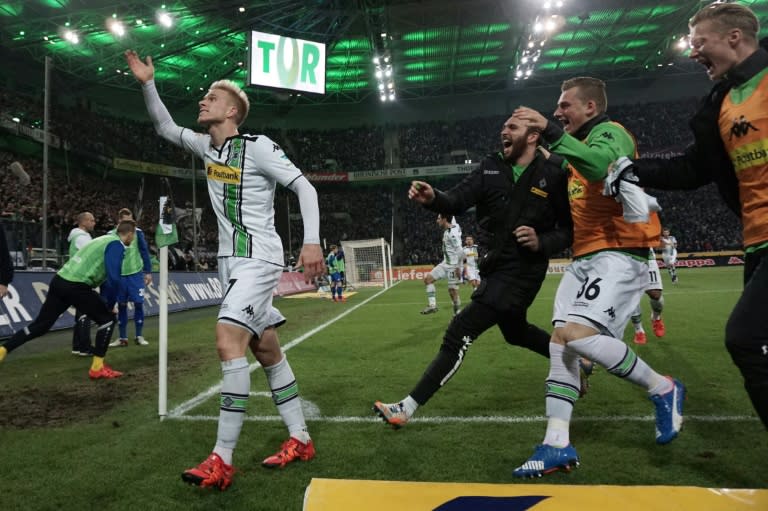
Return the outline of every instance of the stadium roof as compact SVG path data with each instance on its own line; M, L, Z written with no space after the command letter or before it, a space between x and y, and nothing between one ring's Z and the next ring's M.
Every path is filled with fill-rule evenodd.
M122 52L131 47L142 55L152 55L157 67L157 79L162 95L181 99L199 96L215 78L229 78L241 83L246 79L248 31L255 30L326 43L327 47L326 96L304 95L294 101L309 103L355 103L380 97L372 58L389 51L398 99L474 93L557 83L569 76L588 74L607 79L634 78L650 73L701 72L675 45L687 31L687 21L704 3L699 0L659 1L639 0L434 0L420 1L392 0L229 0L139 1L81 0L0 0L0 44L13 54L40 62L50 55L54 67L84 80L118 88L136 88L135 80L127 74ZM248 91L254 103L269 104L284 101L287 94L253 88ZM754 9L763 25L768 25L768 0L741 1ZM554 24L554 32L534 32L534 21ZM126 32L118 37L107 26L114 21L121 21ZM158 11L167 12L173 23L169 28L159 21ZM67 40L67 29L78 35L78 43Z

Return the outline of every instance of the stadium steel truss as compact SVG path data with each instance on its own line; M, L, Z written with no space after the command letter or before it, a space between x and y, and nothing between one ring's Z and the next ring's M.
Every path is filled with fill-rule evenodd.
M158 65L157 80L164 97L186 99L199 96L215 78L229 78L242 84L246 77L248 31L255 30L326 43L327 47L326 95L299 95L254 88L249 91L252 101L263 105L284 102L289 95L295 103L357 103L379 99L372 58L386 48L391 58L398 99L468 94L558 83L566 77L588 74L607 79L637 78L650 73L686 73L700 71L686 59L687 50L678 43L687 31L687 19L706 3L699 0L664 1L632 0L437 0L416 1L396 0L227 0L139 1L79 0L0 0L0 46L15 56L40 62L48 55L56 69L90 82L125 89L138 87L127 72L122 55L125 49L134 48L142 55L152 55ZM747 1L764 25L768 25L768 0ZM122 21L126 34L117 37L107 26L110 20ZM174 22L169 28L158 22L157 11L165 11ZM537 32L535 22L553 24L553 32ZM76 45L66 38L67 29L79 36Z

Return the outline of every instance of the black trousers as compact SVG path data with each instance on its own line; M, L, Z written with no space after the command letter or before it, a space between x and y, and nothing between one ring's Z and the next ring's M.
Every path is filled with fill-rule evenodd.
M75 324L73 329L72 342L72 351L86 352L91 349L90 331L91 327L91 320L83 311L78 308L75 313Z
M459 369L470 346L484 332L496 324L508 343L529 349L549 359L550 334L534 325L529 324L526 319L527 305L499 310L486 303L473 299L450 323L443 339L439 352L425 371L420 380L409 395L420 405L425 404Z
M731 314L726 326L725 343L733 361L740 370L744 380L744 385L754 407L764 426L768 429L768 249L764 249L745 255L744 290Z
M42 335L50 330L60 315L67 310L70 306L74 306L93 320L98 326L94 354L102 357L106 354L114 326L114 316L97 292L86 284L71 282L55 275L51 281L46 298L37 317L25 328L16 332L4 345L8 352L12 351L27 342Z

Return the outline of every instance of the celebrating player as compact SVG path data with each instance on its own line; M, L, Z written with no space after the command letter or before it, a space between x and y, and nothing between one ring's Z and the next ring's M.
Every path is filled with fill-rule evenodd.
M453 305L454 315L458 313L461 303L458 287L461 271L461 263L464 257L461 242L461 229L452 216L445 216L438 214L436 222L443 230L442 240L443 260L426 275L424 279L428 301L428 305L420 314L429 314L437 312L435 280L447 279L449 292Z
M208 130L205 136L176 125L159 97L154 81L154 68L151 57L142 62L134 51L126 51L126 60L135 78L141 83L146 106L157 132L164 138L204 160L209 196L218 221L219 241L219 273L225 292L216 327L216 344L223 374L217 440L212 453L199 465L183 472L182 480L199 486L226 489L231 483L235 470L232 464L233 452L240 434L250 390L250 374L246 351L249 347L265 371L274 401L290 435L277 453L261 462L264 467L282 467L295 460L311 460L316 452L306 427L294 374L280 348L277 335L273 327L283 321L272 303L272 296L282 273L282 244L274 226L274 194L278 183L297 193L304 225L304 243L296 265L303 266L307 283L326 272L319 240L319 213L316 190L287 157L280 146L265 136L240 134L238 128L246 119L249 108L248 96L234 83L225 79L214 82L199 103L198 123Z
M624 127L610 120L607 114L607 99L604 82L590 77L580 77L564 81L554 114L563 127L530 108L519 107L512 116L531 128L541 130L551 152L565 157L570 166L569 195L574 225L573 261L566 271L557 289L553 315L554 330L550 347L550 372L546 381L546 412L548 423L544 439L530 458L512 473L518 477L535 477L579 464L579 457L569 440L570 422L579 387L579 356L602 365L613 374L645 388L656 409L656 443L665 444L676 438L682 426L682 401L686 390L681 383L656 372L619 339L648 282L648 249L658 241L659 224L628 223L623 216L622 206L613 199L602 195L603 183L609 164L620 156L635 155L637 150L634 138Z
M672 236L669 228L665 227L662 231L662 234L660 240L660 245L662 253L662 257L673 283L678 283L678 277L676 271L677 249L677 243L676 238Z
M465 244L463 248L464 256L464 267L466 279L475 290L480 285L480 277L477 264L478 260L478 251L477 246L474 242L474 238L470 235L465 237Z

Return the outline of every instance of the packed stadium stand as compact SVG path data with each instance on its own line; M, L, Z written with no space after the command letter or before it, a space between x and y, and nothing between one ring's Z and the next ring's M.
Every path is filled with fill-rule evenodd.
M157 219L158 177L114 170L108 164L116 157L187 168L193 164L183 152L169 146L156 137L150 123L95 114L86 108L53 107L52 132L62 140L64 157L52 162L47 185L50 192L48 211L49 247L66 254L66 236L78 211L91 210L97 219L96 235L112 227L119 207L130 207L140 213L140 226L152 236ZM454 121L428 121L395 125L320 130L243 128L243 132L264 133L283 146L293 161L306 172L355 172L385 168L384 140L388 133L396 134L396 157L388 166L415 167L477 161L486 153L498 148L499 130L507 115L499 115ZM328 244L345 240L384 237L393 242L395 264L431 264L442 258L434 215L408 202L406 195L408 179L361 183L317 183L321 212L321 237ZM662 206L662 220L677 236L680 251L740 249L741 237L737 219L716 198L715 188L708 186L693 192L654 192ZM681 151L690 140L686 122L696 105L694 98L681 101L618 105L609 109L610 115L634 132L642 154L672 155ZM38 157L14 153L11 146L0 152L0 167L18 159L29 172L33 183L23 189L11 173L0 173L0 182L7 195L1 215L18 245L37 246L41 240L42 206L42 162ZM172 264L179 269L192 269L192 189L189 181L173 180L172 186L182 226L182 242ZM302 230L298 206L294 194L279 192L276 204L276 225L284 241L286 261L296 255L301 243ZM198 261L201 267L215 267L216 227L204 187L198 185L195 199L202 212L197 228ZM43 112L40 100L6 90L0 92L0 116L38 127ZM457 219L465 235L475 231L474 214L468 213ZM434 185L445 190L460 180L460 175L432 179Z

